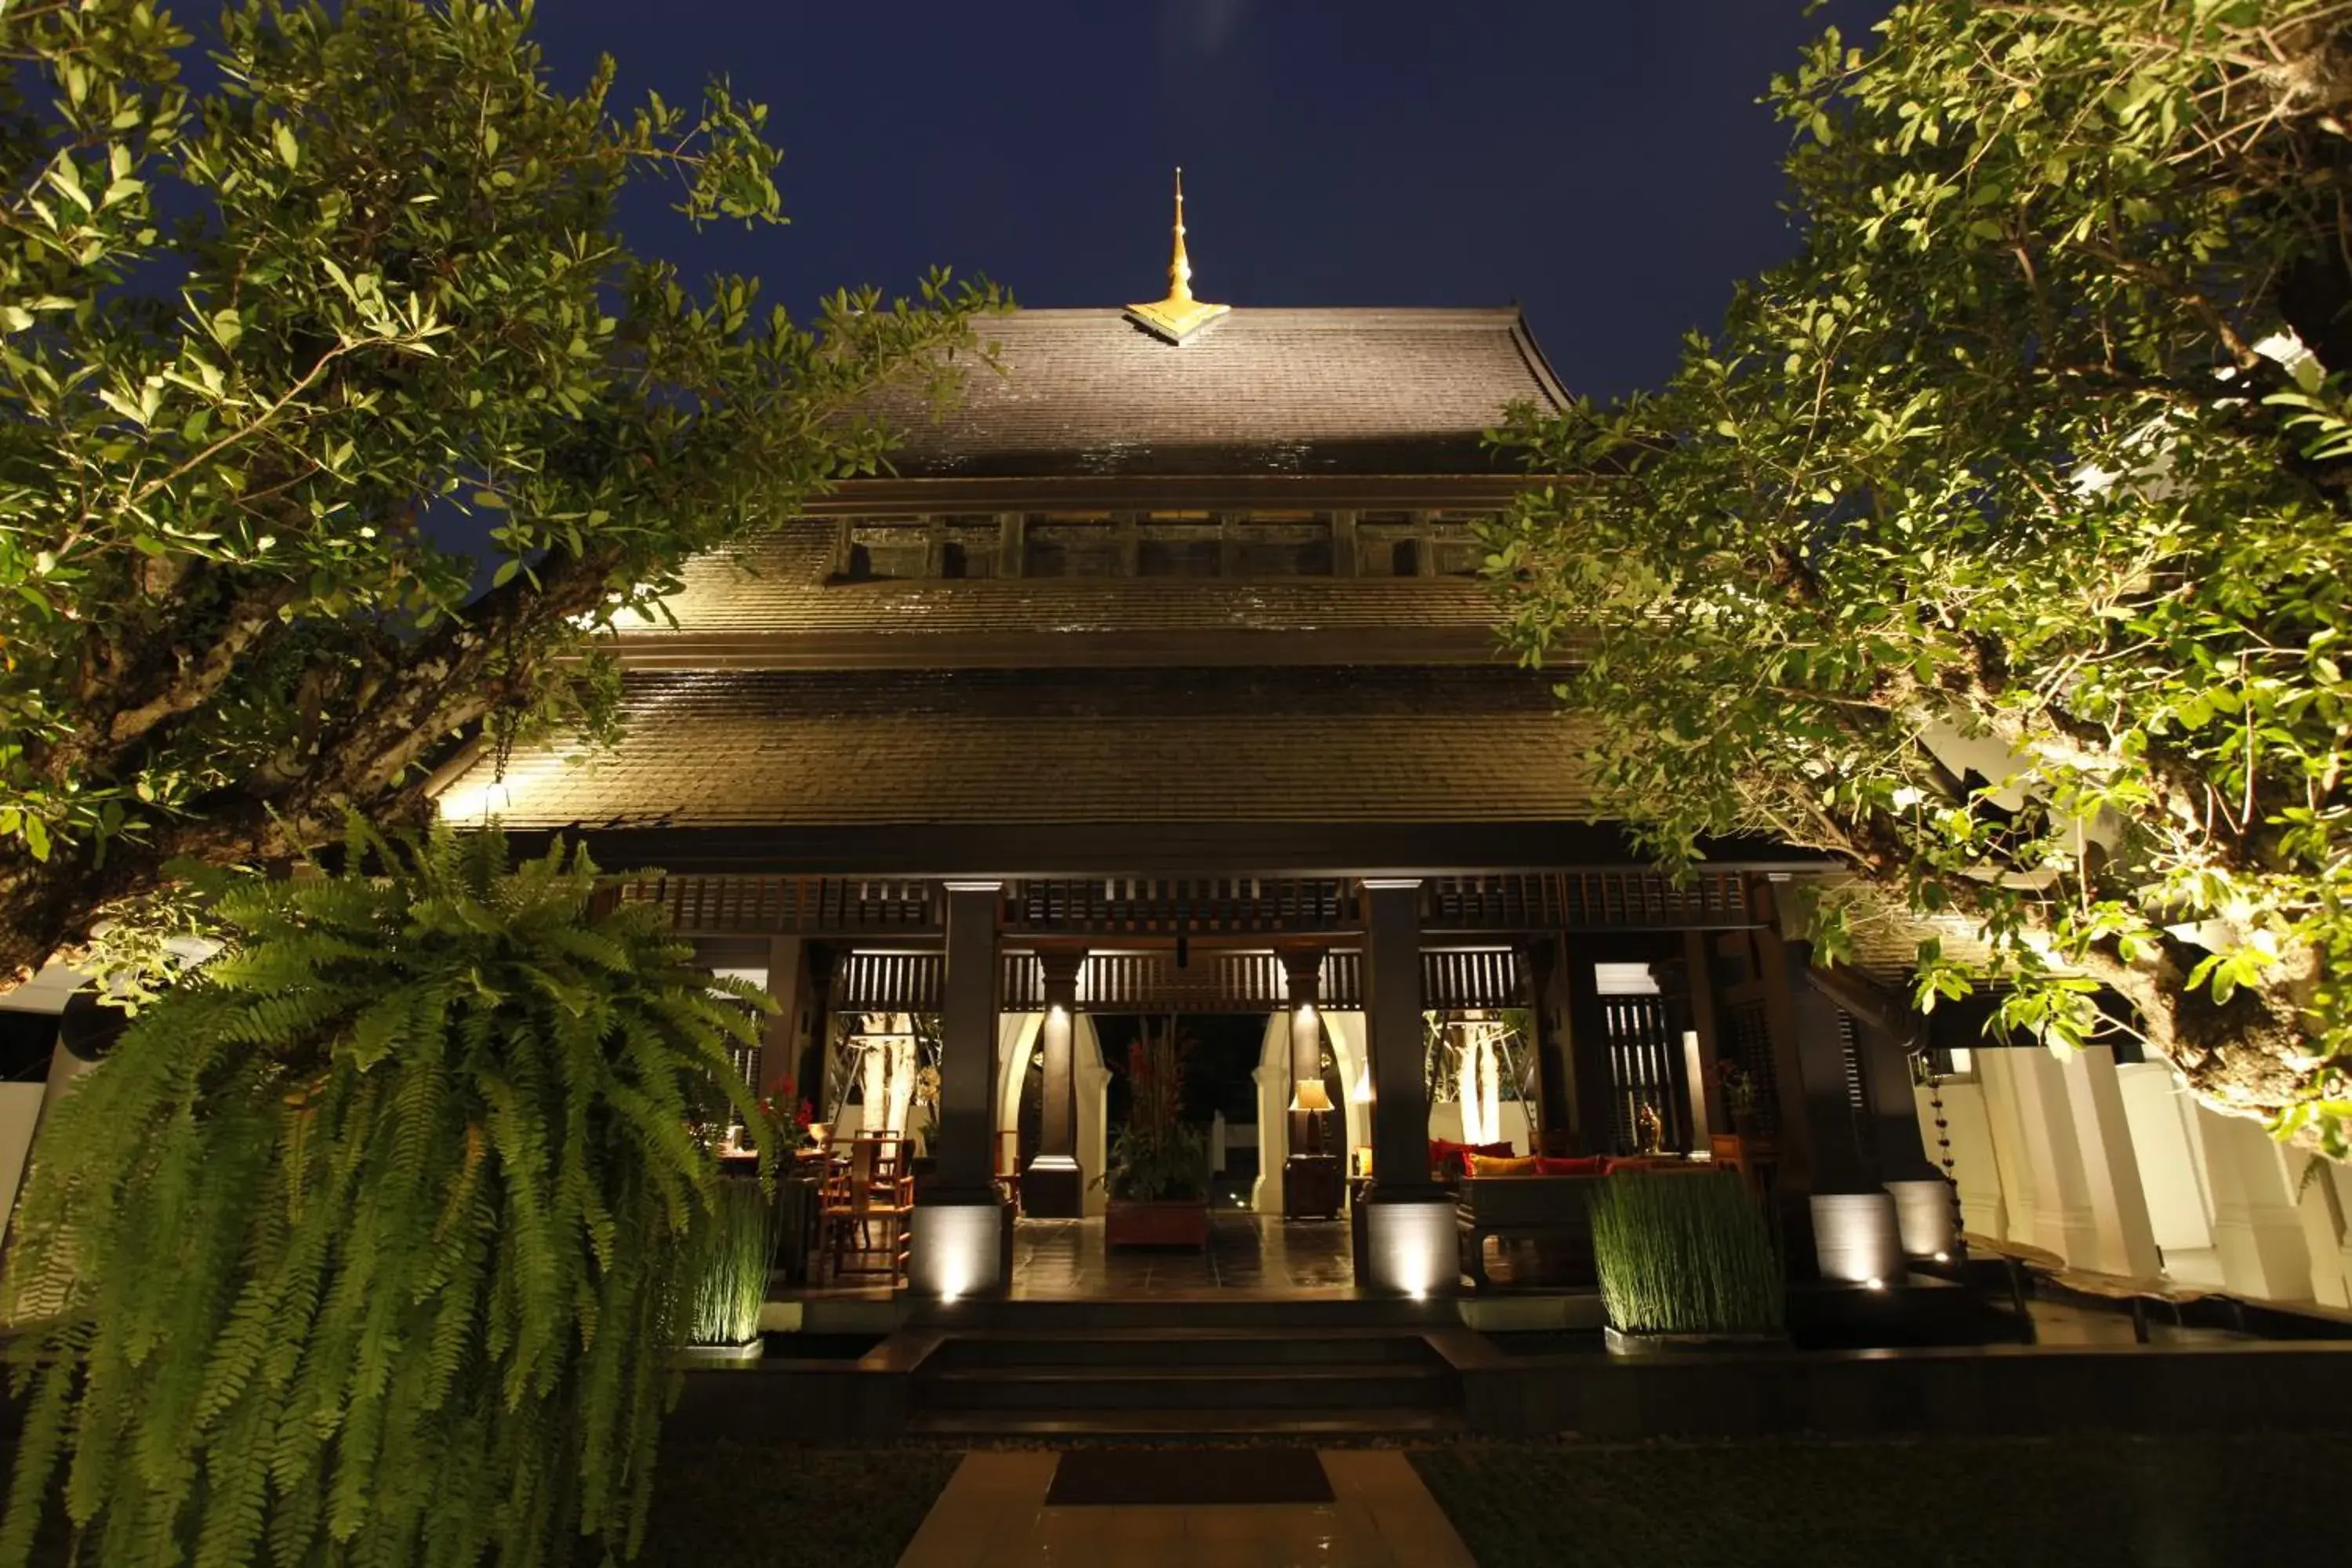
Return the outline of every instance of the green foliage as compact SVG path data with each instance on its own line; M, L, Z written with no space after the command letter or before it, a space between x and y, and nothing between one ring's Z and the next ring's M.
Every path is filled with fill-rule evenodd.
M1600 1288L1611 1324L1622 1331L1654 1333L1777 1333L1784 1325L1785 1283L1763 1214L1742 1183L1729 1173L1616 1173L1594 1185L1588 1201Z
M1192 1046L1170 1018L1156 1033L1147 1022L1129 1052L1127 1079L1131 1097L1129 1119L1112 1143L1102 1180L1110 1197L1135 1202L1204 1198L1210 1175L1207 1140L1200 1129L1182 1121L1186 1057Z
M0 5L0 975L82 935L96 908L150 889L170 858L268 858L333 838L347 805L383 819L419 806L422 776L459 731L609 730L616 702L604 637L671 591L688 556L782 516L835 478L877 471L888 438L866 411L883 386L911 378L946 391L972 317L999 295L933 274L908 298L837 291L804 323L760 302L755 280L720 276L696 289L619 241L614 218L632 183L667 181L692 221L782 222L763 110L714 83L697 108L619 106L609 60L576 93L556 89L531 39L531 7L508 0L234 0L193 35L146 0ZM468 535L490 546L497 586L478 594Z
M695 1345L729 1346L742 1344L755 1338L779 1245L778 1225L770 1192L762 1182L739 1175L718 1180L713 1202L696 1227L691 1252L691 1298L686 1342Z
M1866 921L1928 922L1916 975L1922 1007L2001 982L1999 1023L2068 1044L2137 1030L2219 1108L2270 1117L2343 1152L2352 1036L2351 667L2352 478L2352 17L2326 0L1897 5L1865 47L1828 34L1770 96L1797 135L1788 163L1805 239L1798 258L1740 289L1720 331L1692 341L1675 377L1654 395L1518 420L1507 434L1546 479L1495 533L1492 564L1521 651L1563 668L1567 699L1591 713L1604 808L1636 824L1648 850L1686 866L1712 835L1759 834L1830 852L1853 879L1812 910L1819 954L1844 958Z
M62 1458L65 1500L89 1563L479 1564L562 1563L585 1534L626 1555L640 1532L667 1381L659 1362L686 1329L688 1235L718 1203L706 1130L752 1108L727 1053L756 1039L752 991L715 984L647 904L601 907L586 855L560 847L511 871L496 834L387 844L353 826L341 872L222 886L215 909L231 947L146 1009L45 1128L20 1215L10 1278L12 1314L64 1292L62 1311L15 1347L30 1409L0 1542L0 1563L20 1564Z

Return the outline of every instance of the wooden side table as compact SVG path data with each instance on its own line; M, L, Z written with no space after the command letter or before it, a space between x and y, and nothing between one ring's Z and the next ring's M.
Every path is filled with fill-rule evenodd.
M1336 1155L1295 1154L1286 1158L1283 1172L1284 1219L1330 1219L1339 1217L1343 1205L1345 1187L1339 1158Z

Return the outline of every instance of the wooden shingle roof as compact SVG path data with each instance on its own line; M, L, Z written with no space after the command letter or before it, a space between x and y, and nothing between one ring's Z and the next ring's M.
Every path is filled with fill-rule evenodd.
M1517 310L1235 310L1174 344L1142 329L1118 310L1026 310L979 323L981 340L996 344L997 370L974 366L958 405L937 416L910 393L877 407L907 434L891 464L905 479L1151 476L1482 475L1512 470L1512 461L1486 448L1482 438L1516 402L1557 409L1565 399Z
M1591 807L1579 725L1559 710L1543 680L1515 669L1231 669L634 672L626 677L627 734L614 753L578 763L553 750L518 752L497 788L485 755L445 786L443 811L461 823L493 808L513 827L695 827L838 824L1543 822L1583 818Z

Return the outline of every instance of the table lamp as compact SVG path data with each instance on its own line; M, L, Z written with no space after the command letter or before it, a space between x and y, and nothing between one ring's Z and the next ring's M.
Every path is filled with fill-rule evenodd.
M1333 1107L1325 1086L1319 1079L1297 1079L1294 1099L1289 1108L1294 1112L1308 1112L1309 1153L1318 1154L1322 1152L1321 1129L1317 1114L1329 1111Z

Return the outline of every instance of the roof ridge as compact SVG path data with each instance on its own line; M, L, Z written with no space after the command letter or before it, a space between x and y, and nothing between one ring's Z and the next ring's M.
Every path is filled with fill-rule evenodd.
M1321 321L1362 323L1369 319L1404 320L1487 325L1511 325L1523 320L1523 311L1517 306L1234 306L1228 312L1230 317L1263 319L1279 317ZM1001 315L982 318L975 330L984 337L989 322L1020 319L1048 318L1109 320L1125 318L1128 307L1097 306L1020 307Z

